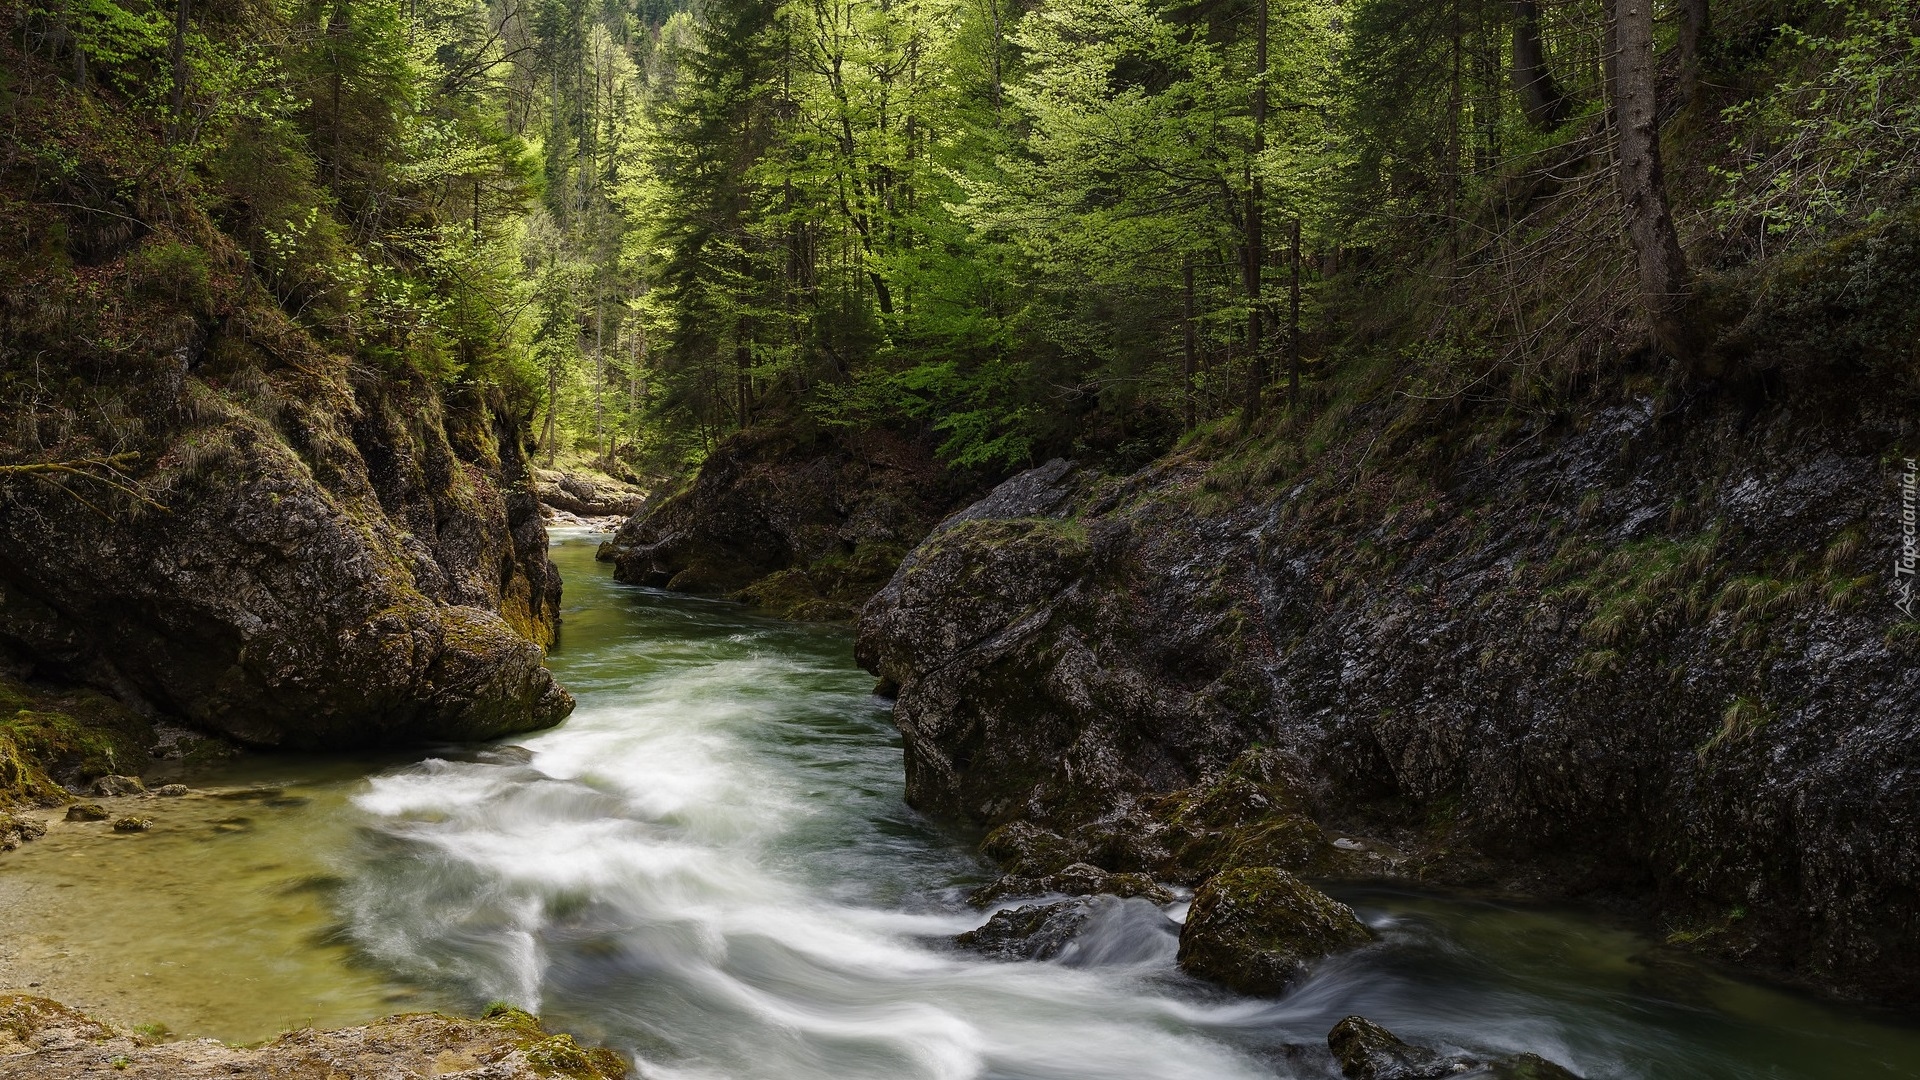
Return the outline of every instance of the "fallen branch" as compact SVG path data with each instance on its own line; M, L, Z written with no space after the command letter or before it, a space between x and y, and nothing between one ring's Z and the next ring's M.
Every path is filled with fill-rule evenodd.
M72 459L61 461L0 464L0 479L18 475L37 475L45 477L67 494L102 516L110 516L59 482L57 476L61 474L76 476L103 484L132 498L147 507L164 513L171 512L169 508L150 499L116 476L121 465L137 459L138 455L133 453L121 453L102 457ZM94 470L106 470L106 475Z

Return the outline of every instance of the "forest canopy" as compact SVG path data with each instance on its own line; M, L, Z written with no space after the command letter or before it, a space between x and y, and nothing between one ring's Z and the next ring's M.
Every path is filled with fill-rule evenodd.
M1904 212L1920 165L1916 0L1497 0L707 0L320 0L59 0L9 7L20 48L57 64L76 91L138 110L180 175L296 321L356 361L444 383L502 388L532 422L541 447L659 472L682 468L731 431L758 424L889 426L929 434L950 462L1003 470L1061 451L1143 463L1189 432L1316 406L1347 359L1377 359L1414 394L1538 396L1616 358L1608 342L1644 336L1663 355L1712 371L1697 326L1722 277ZM189 290L210 273L206 251L172 241L140 248L149 276ZM69 167L25 137L10 152L44 173Z

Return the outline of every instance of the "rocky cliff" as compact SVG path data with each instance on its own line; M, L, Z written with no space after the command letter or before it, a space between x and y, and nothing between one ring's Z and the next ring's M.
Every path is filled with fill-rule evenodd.
M22 81L6 105L23 140L0 152L0 558L0 672L106 692L145 716L170 718L252 744L314 747L488 736L553 724L572 704L541 664L556 628L558 589L522 444L526 407L512 405L507 380L459 374L428 340L347 317L297 319L315 298L276 280L206 212L223 204L134 114L97 103L37 62L8 51Z
M1226 455L1178 454L1131 476L1106 476L1059 461L1019 476L941 525L862 612L859 660L896 684L910 802L928 811L996 828L985 849L1016 867L1074 860L1195 880L1239 863L1339 874L1395 872L1431 880L1643 901L1669 938L1852 992L1912 1000L1920 990L1920 624L1895 605L1902 462L1918 443L1911 394L1839 363L1687 390L1642 374L1590 392L1560 411L1535 413L1339 403L1319 420ZM1243 845L1297 832L1302 811L1327 830L1241 858ZM1233 811L1218 821L1194 811L1210 802Z

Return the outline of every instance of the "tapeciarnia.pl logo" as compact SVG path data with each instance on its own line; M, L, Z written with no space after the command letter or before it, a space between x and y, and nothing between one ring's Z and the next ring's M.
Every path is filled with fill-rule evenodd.
M1917 561L1920 561L1920 523L1917 519L1917 478L1916 459L1906 457L1903 461L1903 471L1900 478L1901 498L1901 543L1895 566L1896 606L1908 619L1914 618L1914 599L1913 592Z

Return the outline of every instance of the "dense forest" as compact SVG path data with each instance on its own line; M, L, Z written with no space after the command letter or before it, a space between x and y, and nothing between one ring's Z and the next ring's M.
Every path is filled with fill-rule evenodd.
M1907 2L1352 0L714 0L691 9L571 0L344 0L305 2L66 0L10 6L15 45L68 82L50 112L17 108L31 88L9 75L9 168L58 186L74 167L58 136L108 101L135 111L154 144L117 150L203 204L296 322L341 353L448 386L501 386L532 421L542 450L672 474L736 429L787 421L932 432L946 460L996 471L1066 452L1140 464L1193 431L1228 431L1325 408L1345 371L1423 399L1503 401L1527 409L1619 360L1637 325L1687 372L1714 375L1740 359L1722 342L1761 266L1904 211L1914 179L1915 6ZM160 230L131 256L155 289L210 298L233 269L196 237ZM100 226L145 229L115 191L73 194Z

